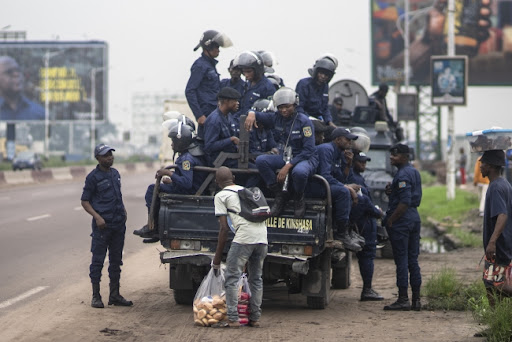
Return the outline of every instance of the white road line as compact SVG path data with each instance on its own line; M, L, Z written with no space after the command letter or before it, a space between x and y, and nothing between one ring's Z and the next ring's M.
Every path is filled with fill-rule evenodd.
M81 206L76 206L78 207L74 207L73 210L78 211L83 209L83 207Z
M0 304L0 309L2 309L12 305L44 290L49 287L47 286L39 286L24 293L14 298L5 301L1 303Z
M43 215L27 218L27 221L33 221L45 218L51 217L51 215L49 214L45 214Z

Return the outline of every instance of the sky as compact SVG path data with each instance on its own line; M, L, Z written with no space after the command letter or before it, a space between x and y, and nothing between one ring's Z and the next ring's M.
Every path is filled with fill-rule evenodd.
M233 47L221 50L217 69L222 78L229 77L227 70L230 60L238 53L245 50L271 50L277 58L276 73L282 77L287 85L294 88L298 80L309 76L307 72L317 58L326 53L332 53L339 59L340 65L331 83L343 79L351 79L361 83L370 95L377 87L371 85L370 13L369 0L323 0L307 1L285 0L274 1L218 0L147 0L143 2L131 0L90 0L86 1L66 0L17 0L4 3L0 15L0 28L10 25L9 30L27 31L27 40L103 40L109 44L109 118L123 128L131 127L130 110L131 95L135 92L166 92L184 97L184 91L192 63L199 57L200 51L192 51L203 32L211 28L223 32L233 40ZM455 133L459 134L495 126L512 128L509 100L512 96L511 87L469 87L467 107L455 107ZM442 110L442 135L446 136L447 109ZM388 98L389 107L395 107L395 98L391 93Z

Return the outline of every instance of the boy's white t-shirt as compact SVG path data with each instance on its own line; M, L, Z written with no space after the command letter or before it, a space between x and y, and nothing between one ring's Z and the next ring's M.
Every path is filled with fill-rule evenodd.
M224 188L223 191L219 191L215 196L214 202L215 206L215 216L229 216L235 229L235 235L233 242L240 244L268 244L267 237L267 228L265 222L252 222L247 220L241 216L231 212L228 212L228 208L236 212L241 212L240 200L237 191L243 189L243 187L238 185L232 185Z

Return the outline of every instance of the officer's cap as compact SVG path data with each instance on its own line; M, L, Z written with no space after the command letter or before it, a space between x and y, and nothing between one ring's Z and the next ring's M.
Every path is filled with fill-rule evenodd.
M407 145L398 143L398 144L393 145L390 149L391 154L409 154L409 148Z
M95 156L99 156L98 155L102 156L104 155L110 151L115 151L115 149L105 144L100 144L95 147Z
M484 163L491 165L498 166L505 166L505 152L502 150L487 150L489 151L485 151L481 159L481 162Z
M237 90L230 87L223 87L219 92L217 96L218 99L233 99L238 100L241 96L241 95Z
M353 159L357 161L364 162L371 161L371 158L367 156L364 152L356 152L358 153L354 153L354 155Z
M347 138L347 139L354 140L358 139L358 136L356 135L351 133L350 129L342 127L338 127L331 132L331 137L330 135L331 140L333 140L339 137L343 136Z

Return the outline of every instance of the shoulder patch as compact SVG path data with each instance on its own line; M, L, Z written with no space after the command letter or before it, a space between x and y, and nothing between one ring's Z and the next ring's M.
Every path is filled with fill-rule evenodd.
M183 160L182 166L183 170L187 171L190 170L191 167L190 162L191 161L186 160L184 162Z
M403 182L399 182L398 187L401 188L405 188L406 187L406 183L404 180Z
M312 135L312 130L310 126L307 126L303 127L303 133L305 137L311 137Z

